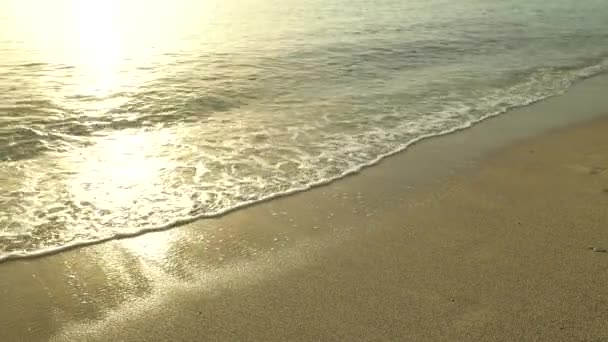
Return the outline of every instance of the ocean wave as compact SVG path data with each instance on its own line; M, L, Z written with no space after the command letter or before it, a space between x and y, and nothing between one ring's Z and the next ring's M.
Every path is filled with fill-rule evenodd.
M325 145L304 154L295 147L273 146L283 150L280 154L293 154L293 159L285 159L274 162L263 156L254 156L261 151L241 150L234 158L239 159L243 155L250 155L263 171L271 168L283 176L278 182L272 177L265 179L260 173L240 171L238 164L231 164L229 169L223 170L229 179L219 179L217 185L240 193L232 193L230 199L216 195L204 202L200 201L201 191L188 193L190 200L171 220L154 225L145 225L147 217L140 218L124 217L116 225L129 225L128 222L145 222L131 229L111 230L94 230L92 235L67 234L56 238L51 237L35 246L27 243L32 234L18 235L5 234L0 236L0 261L42 256L77 247L164 230L201 219L220 216L232 211L261 202L303 191L335 181L374 165L384 158L404 150L421 140L451 133L464 129L484 120L504 113L513 108L524 106L565 92L577 81L603 73L608 69L608 59L603 58L585 66L537 68L525 75L517 76L518 82L507 87L488 90L472 89L473 95L464 99L457 96L439 98L429 101L436 104L432 113L421 113L416 120L406 120L396 112L373 117L362 134L351 136L340 135L339 131L325 136ZM47 208L59 213L86 209L95 205L81 201ZM258 132L251 137L272 147L272 135ZM179 177L204 172L187 165L179 169ZM42 224L37 231L41 234L54 233L48 229L47 213L41 213ZM298 135L307 133L288 129L282 133L298 141ZM25 130L29 136L42 136L46 134L33 129ZM332 169L319 170L318 165L330 165L334 162ZM294 183L294 173L302 175ZM62 224L73 224L67 218ZM331 155L339 149L340 155ZM89 213L95 213L97 209L93 208Z

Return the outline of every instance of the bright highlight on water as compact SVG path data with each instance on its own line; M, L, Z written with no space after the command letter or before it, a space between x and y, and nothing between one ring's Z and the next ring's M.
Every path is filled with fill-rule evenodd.
M34 1L0 0L0 258L34 253L168 226L195 218L217 215L242 205L336 179L402 149L417 140L463 128L509 109L564 92L576 81L605 71L608 67L608 8L604 0L510 1L295 0L209 1Z

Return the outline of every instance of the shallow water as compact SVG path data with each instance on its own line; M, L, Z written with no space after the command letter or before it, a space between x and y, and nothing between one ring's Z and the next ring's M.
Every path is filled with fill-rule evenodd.
M399 150L418 139L458 129L511 108L564 92L577 80L608 70L608 7L603 0L511 1L395 1L295 0L207 1L180 0L149 3L140 0L80 2L65 0L51 2L0 0L0 256L32 253L168 225L197 217L211 216L248 203L335 179Z

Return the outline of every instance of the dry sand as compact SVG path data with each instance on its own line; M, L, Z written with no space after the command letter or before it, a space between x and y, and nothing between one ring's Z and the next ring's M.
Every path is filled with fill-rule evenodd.
M529 120L530 113L554 111L554 121L576 106L571 94L520 110L461 133L430 140L359 174L315 190L250 207L214 220L207 220L168 231L76 250L40 259L0 264L0 341L602 341L608 341L608 253L594 252L590 247L608 248L608 119L602 118L579 124L546 125L548 113ZM606 79L594 80L577 95L578 101L608 88ZM591 118L598 110L590 103L577 119ZM608 109L604 100L595 105Z

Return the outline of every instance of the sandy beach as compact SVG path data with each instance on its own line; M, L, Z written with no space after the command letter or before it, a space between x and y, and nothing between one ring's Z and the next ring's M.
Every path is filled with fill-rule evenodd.
M588 79L565 94L486 121L470 129L423 142L356 175L313 190L252 206L213 220L204 220L167 231L73 250L46 257L0 264L0 341L608 341L608 253L601 251L608 246L608 125L607 77Z

